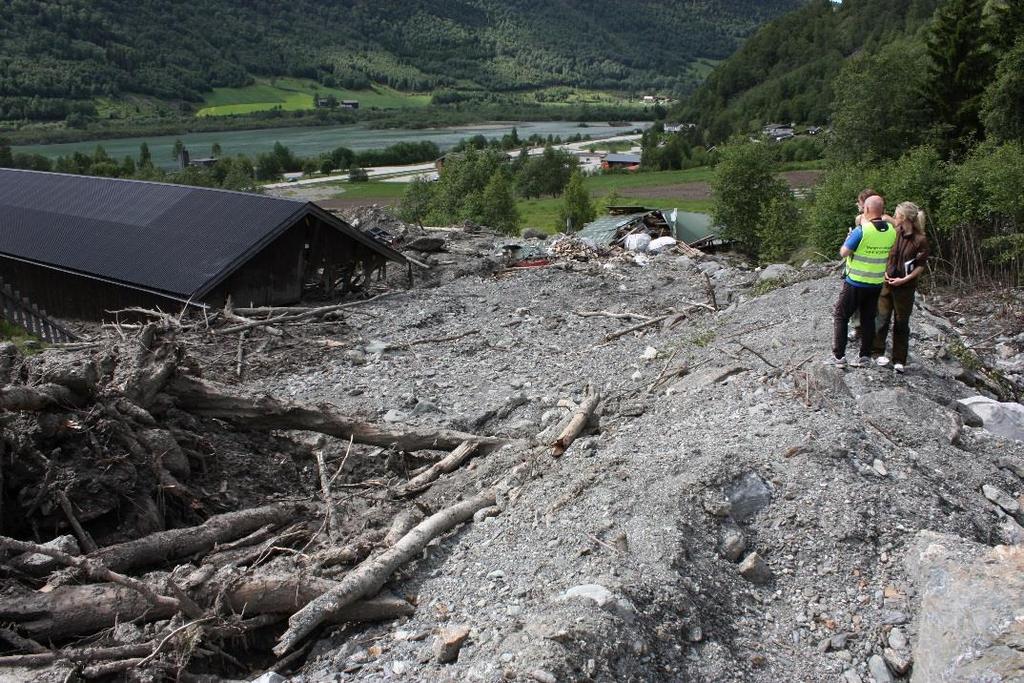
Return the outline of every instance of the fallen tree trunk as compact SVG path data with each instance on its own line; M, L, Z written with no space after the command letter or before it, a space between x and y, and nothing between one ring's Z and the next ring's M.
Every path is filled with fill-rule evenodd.
M199 526L157 532L136 540L104 548L89 556L100 561L112 569L121 571L141 567L159 565L211 549L217 544L241 538L269 524L281 525L309 512L308 506L293 503L289 504L276 504L213 516Z
M407 452L426 449L453 450L466 440L476 440L482 449L489 450L505 444L507 440L494 437L481 437L457 431L437 429L398 428L372 424L341 414L332 405L285 401L268 395L258 396L246 396L234 393L226 387L192 377L178 376L167 387L168 393L174 397L179 408L196 415L227 420L240 427L258 430L282 429L312 431L369 445L384 447L396 447Z
M50 651L45 653L38 653L6 656L0 657L0 667L13 667L17 666L30 667L45 666L63 660L81 663L139 657L143 657L151 653L155 643L148 643L125 645L110 647L96 647Z
M289 618L289 627L274 648L275 655L282 656L320 625L332 618L354 602L377 593L396 569L420 553L432 539L470 519L476 511L496 504L496 494L491 489L436 513L419 524L387 551L363 563L344 577L336 587L312 601Z
M99 632L120 623L131 621L138 623L158 621L173 616L175 609L164 605L152 605L136 592L117 584L105 583L79 586L62 586L49 593L36 593L0 600L0 620L15 623L20 631L30 637L58 641ZM199 590L199 602L211 605L221 594L225 604L237 613L252 616L268 614L288 616L312 600L338 587L339 582L300 575L275 576L245 578L231 587L209 586ZM331 617L332 622L388 620L412 614L415 608L408 602L392 596L380 596L374 599L355 602Z
M83 404L84 400L76 395L68 388L58 384L47 384L35 387L7 385L0 388L0 410L37 412L59 407L77 407Z

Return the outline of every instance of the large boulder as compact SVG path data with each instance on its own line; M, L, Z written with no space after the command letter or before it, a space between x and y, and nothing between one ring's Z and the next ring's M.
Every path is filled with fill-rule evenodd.
M958 400L959 410L973 413L985 429L995 435L1010 439L1024 441L1024 406L1019 403L1001 402L982 396L976 396Z
M793 267L787 264L779 263L767 265L758 276L758 282L764 282L774 280L789 280L796 276L798 271Z
M1024 546L1000 546L989 548L955 536L923 531L918 533L908 551L906 561L908 572L916 587L921 600L918 618L912 681L920 683L939 683L947 681L1019 681L1024 679Z
M956 412L907 389L899 387L871 392L858 397L858 405L864 415L870 418L888 434L898 435L907 443L917 447L936 440L948 443L958 443L963 423L961 416Z

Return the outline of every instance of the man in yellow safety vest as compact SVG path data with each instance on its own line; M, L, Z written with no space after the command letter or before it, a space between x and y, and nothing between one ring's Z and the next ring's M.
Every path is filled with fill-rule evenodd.
M898 235L893 224L883 219L884 211L884 201L878 194L865 199L862 223L850 233L840 250L840 256L846 259L846 274L839 297L833 311L833 330L832 355L827 362L842 368L848 364L845 357L848 336L848 322L854 312L859 312L862 323L859 359L849 361L850 366L861 367L869 363L873 345L873 324L876 314L878 300L885 278L888 257Z

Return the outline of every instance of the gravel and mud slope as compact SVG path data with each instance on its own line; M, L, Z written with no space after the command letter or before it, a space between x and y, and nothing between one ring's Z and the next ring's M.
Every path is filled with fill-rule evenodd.
M219 355L189 342L205 333L191 329L146 405L178 440L217 441L191 490L220 497L209 512L232 514L247 504L304 506L288 520L295 542L269 531L272 547L218 564L191 553L164 567L199 607L190 656L199 658L211 639L236 660L187 670L239 680L348 681L1024 681L1024 409L1018 402L1022 321L1012 301L986 319L985 344L1003 349L989 359L972 340L970 316L931 296L914 313L910 363L904 375L877 366L841 369L826 365L838 277L819 265L755 271L727 257L649 256L555 260L542 267L505 269L488 257L487 236L447 232L445 252L418 256L434 266L427 286L393 290L306 330L251 328L247 373L235 378L234 335ZM260 579L310 594L267 617L243 649L215 639L226 614L247 605L239 581ZM150 655L130 676L172 676L171 651L182 661L181 644ZM389 601L369 622L342 615L342 605ZM145 626L152 640L171 639L190 617ZM208 578L234 572L207 609ZM239 455L248 449L255 458L247 475Z

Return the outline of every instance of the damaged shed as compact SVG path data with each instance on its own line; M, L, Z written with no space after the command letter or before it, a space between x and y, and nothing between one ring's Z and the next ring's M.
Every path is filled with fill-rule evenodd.
M63 318L103 319L112 311L134 306L176 310L187 304L221 305L229 298L243 306L285 305L298 301L307 287L346 291L361 287L390 260L408 265L403 255L311 203L238 192L152 182L0 169L0 275L38 306Z
M581 238L589 239L596 247L607 247L623 244L628 236L638 234L645 234L652 238L671 237L679 242L698 249L719 245L721 242L713 232L710 217L704 214L671 210L650 209L636 206L609 206L609 213L584 226L579 234Z

